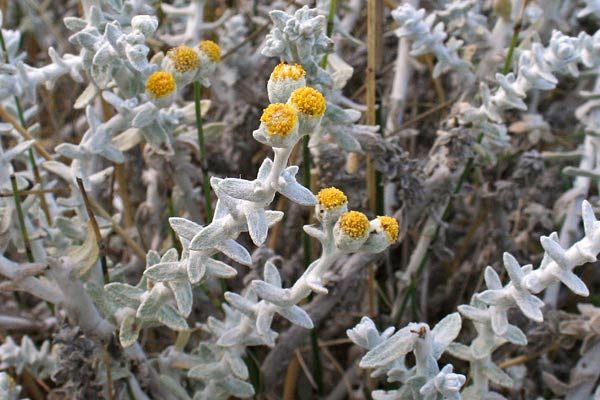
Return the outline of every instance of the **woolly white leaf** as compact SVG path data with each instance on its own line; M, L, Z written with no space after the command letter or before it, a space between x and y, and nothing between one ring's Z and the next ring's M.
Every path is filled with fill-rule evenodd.
M219 188L224 192L234 198L254 202L256 202L264 200L264 193L257 193L256 190L258 188L257 181L250 181L242 179L234 178L227 178L222 180L219 184Z
M297 306L293 306L289 307L278 307L276 312L285 318L289 321L304 328L309 329L313 329L314 325L308 313L301 308Z
M123 306L130 307L136 309L140 303L140 298L144 291L144 290L135 287L127 284L116 282L105 285L104 289L109 295L111 299Z
M364 356L359 364L361 368L371 368L383 366L399 358L404 356L413 350L415 341L418 336L411 332L412 329L411 324L395 333L392 337L372 349Z
M176 301L177 307L182 316L188 317L191 312L193 301L192 289L190 284L187 280L173 280L167 283L167 285L172 291Z
M177 331L184 331L189 329L186 321L171 305L167 304L160 308L158 315L158 319L161 324L165 325L171 329Z
M493 382L501 386L509 388L513 387L513 382L512 378L503 371L496 365L492 362L488 362L483 368L483 373Z
M246 382L232 377L228 377L216 385L218 386L222 386L227 392L236 397L242 398L246 398L250 397L254 395L254 389L252 385Z
M269 284L281 288L282 286L281 278L279 272L277 268L271 261L266 261L264 268L264 280Z
M175 232L178 235L191 241L198 232L203 228L202 225L197 224L185 218L172 217L168 219L171 227Z
M261 208L257 208L253 207L253 208L245 210L245 214L247 222L248 227L248 231L252 240L256 246L261 246L266 239L268 231L268 226L266 218L265 210Z
M278 190L281 194L293 201L301 205L310 206L317 204L318 201L312 192L303 186L296 182L290 182Z
M237 271L232 267L220 261L211 258L207 258L205 261L206 265L206 269L208 273L212 275L217 277L226 279L231 278L237 275Z
M175 262L162 262L157 264L150 267L144 271L144 275L150 279L158 282L162 282L174 280L179 279L185 279L187 274L185 267L181 262L177 261Z
M228 239L216 245L215 248L228 257L237 262L244 265L251 266L252 264L252 259L250 253L241 245L232 239Z
M124 348L128 347L132 345L136 342L139 335L140 330L140 326L136 322L135 315L131 314L127 314L123 319L120 326L119 335L119 340L121 344Z
M241 357L235 357L230 353L226 353L224 358L227 363L236 377L243 380L247 380L249 376L249 372L247 367L244 361Z
M461 329L462 321L459 313L456 312L448 315L436 324L436 325L431 332L434 339L434 344L433 355L435 359L439 359L439 358L446 348L458 335Z
M514 344L523 346L527 344L527 338L525 334L517 327L513 325L508 325L505 333L503 336L510 342Z
M249 317L254 317L255 313L255 305L257 305L244 297L232 292L225 292L224 296L227 302L234 308L238 310Z
M196 284L200 282L204 277L206 271L206 267L204 263L204 256L199 252L194 251L190 251L189 257L187 261L187 274L189 279L192 284Z
M269 310L267 306L259 307L256 319L256 330L259 335L264 335L270 330L274 314Z

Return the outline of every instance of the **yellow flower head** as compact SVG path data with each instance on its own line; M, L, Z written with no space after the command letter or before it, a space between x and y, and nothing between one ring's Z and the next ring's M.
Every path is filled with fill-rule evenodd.
M319 117L324 114L326 107L326 102L324 97L320 92L313 88L307 87L303 87L298 89L297 89L291 94L290 101L291 103L297 110L311 117Z
M174 67L177 72L184 73L198 68L200 60L198 55L191 47L181 45L168 51L167 56L173 61Z
M198 43L198 48L206 54L213 63L219 63L221 56L221 50L218 44L213 41L209 40L205 40Z
M317 198L321 206L328 210L332 209L337 208L347 203L347 198L345 194L340 190L334 187L328 187L330 188L325 188L319 191Z
M305 76L305 72L302 66L298 64L291 65L282 62L276 66L273 71L271 75L271 80L281 80L285 79L298 80Z
M340 229L347 235L355 239L360 239L364 237L368 233L370 226L369 221L365 214L357 211L350 211L345 213L340 217L339 224Z
M151 74L146 82L146 90L155 97L159 98L167 96L171 94L175 91L176 87L176 83L174 78L172 74L168 72L162 71L158 71Z
M297 114L289 105L280 103L275 103L269 105L263 112L260 120L266 127L268 135L274 135L276 134L285 137L293 131L297 122Z
M388 216L378 216L378 220L379 220L382 227L388 238L391 243L397 241L399 234L399 226L398 222L395 218Z

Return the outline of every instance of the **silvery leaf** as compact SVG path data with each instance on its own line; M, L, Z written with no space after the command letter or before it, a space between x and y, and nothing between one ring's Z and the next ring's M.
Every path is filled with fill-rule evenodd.
M222 234L223 230L223 221L219 219L215 219L212 223L205 227L194 236L190 243L190 250L195 250L197 251L214 247L218 244L223 240Z
M187 239L192 240L195 235L203 228L202 225L197 224L187 219L178 217L169 217L169 223L171 227L178 235Z
M265 213L267 224L270 227L275 224L279 222L283 218L284 214L282 211L268 210L266 210Z
M193 301L192 289L190 284L187 280L173 280L167 283L167 285L172 291L176 301L177 307L182 316L187 316L191 313Z
M99 154L108 160L118 164L121 164L125 162L124 156L120 149L107 142L100 150Z
M245 333L240 330L236 328L234 328L227 331L218 338L217 344L218 346L229 347L237 345L243 343L244 339Z
M224 354L224 358L227 363L236 377L243 380L247 380L249 376L249 372L247 367L244 361L241 357L235 357L229 353Z
M567 270L561 270L554 273L553 274L557 279L568 287L571 291L580 296L585 297L589 296L589 290L584 282L576 275L572 272Z
M312 329L314 326L312 321L310 317L306 311L301 308L297 306L293 306L289 307L278 307L276 312L285 318L289 321L304 328L308 329Z
M250 253L241 245L232 239L228 239L218 244L214 247L222 253L233 260L243 265L252 266L252 259Z
M263 208L254 207L249 209L243 210L246 217L248 227L248 231L252 240L256 246L261 246L267 238L268 228L265 211Z
M144 275L150 279L159 282L164 282L174 280L179 280L187 278L187 273L185 268L180 261L174 262L162 262L157 264L150 267L144 271Z
M143 320L151 320L156 319L157 314L159 310L164 304L164 297L162 294L160 289L162 285L161 283L157 283L152 289L149 294L145 297L140 305L137 310L136 315L139 318Z
M146 256L146 262L147 268L150 266L155 265L159 263L161 258L158 252L154 250L149 250Z
M263 335L271 329L272 320L273 320L274 313L269 310L267 306L259 307L258 312L256 318L256 330L259 335Z
M485 376L489 378L492 382L496 384L510 389L513 385L513 381L511 377L503 371L495 364L492 362L488 362L483 368L483 372Z
M518 291L514 296L516 304L519 308L528 318L537 322L543 322L543 314L540 308L544 306L544 304L540 299L528 293L524 294Z
M189 257L187 261L187 274L189 279L192 284L197 284L205 277L206 267L204 263L204 256L199 252L194 251L190 251Z
M279 194L280 193L289 199L301 205L310 206L314 205L318 202L316 198L312 192L303 186L296 182L289 182L278 190Z
M116 282L107 284L104 288L105 292L109 294L110 298L114 301L124 306L133 308L137 309L140 303L140 298L145 291L135 287L127 284Z
M87 26L87 21L84 19L79 18L75 17L66 17L62 20L68 30L75 31L79 31L83 29Z
M450 354L455 357L465 361L469 361L473 359L471 350L468 346L458 343L453 342L448 346L447 351Z
M208 363L204 364L200 363L192 368L188 371L188 377L197 379L206 380L212 380L210 379L221 380L226 376L226 372L223 368L219 363Z
M171 248L165 252L161 258L161 262L175 262L179 260L178 252L175 248Z
M206 269L208 273L212 275L217 277L226 279L231 278L237 275L237 271L236 269L220 261L211 258L207 258L205 262L206 262Z
M85 153L80 147L70 143L62 143L57 146L54 149L57 153L64 157L71 158L69 159L81 158L85 157Z
M516 345L524 346L528 343L526 335L517 327L513 325L508 325L505 334L502 336L510 342Z
M255 308L256 304L244 297L232 292L225 292L224 296L227 302L234 308L238 310L244 314L250 317L254 317L255 313Z
M136 324L136 320L135 315L131 314L127 314L123 319L120 326L119 333L119 340L121 344L124 348L128 347L132 345L136 342L140 332L140 328L139 324Z
M173 378L167 375L162 374L159 376L160 384L166 391L170 393L180 400L193 400L189 396L184 388Z
M273 163L271 159L267 157L268 158L265 158L260 167L257 174L257 180L265 181L271 171Z
M292 16L283 11L279 10L273 10L269 12L269 15L275 26L281 30L285 28L287 21L291 19L293 17Z
M155 121L157 116L158 111L155 106L151 103L146 103L136 109L136 114L132 122L132 126L135 128L141 128L146 127Z
M342 150L350 152L361 152L361 146L359 142L350 134L337 129L330 130L330 134L334 137L335 141Z
M586 199L582 203L582 209L581 213L584 226L585 236L591 236L596 229L598 229L598 225L595 216L594 212L590 204Z
M436 325L431 332L433 336L434 343L433 356L437 361L445 349L458 335L461 329L462 321L459 313L456 312L448 315L436 324Z
M158 319L161 324L165 325L171 329L177 331L183 331L189 329L186 321L171 305L167 304L160 308L158 315Z
M290 290L281 288L267 283L263 281L257 280L253 280L251 286L259 297L269 302L283 307L291 305L289 300L290 296Z
M387 340L367 352L359 364L361 368L371 368L383 366L407 354L413 350L415 341L418 336L411 332L411 327L405 327L397 332Z
M282 287L281 277L277 268L270 260L265 263L264 269L263 276L264 274L264 279L267 283L276 287Z
M116 136L112 138L112 144L118 149L123 152L131 149L139 144L142 140L142 136L141 131L137 128L129 128Z
M244 179L232 178L227 178L222 180L219 184L219 188L224 192L234 198L254 202L262 201L265 196L261 193L256 193L257 186L256 181L249 181Z
M326 236L324 232L320 229L313 225L304 225L303 228L304 232L308 235L317 239L320 241L324 240Z
M217 386L222 386L227 392L236 397L242 398L246 398L250 397L254 395L254 389L252 385L246 382L236 378L229 377L224 380L218 383L217 382Z

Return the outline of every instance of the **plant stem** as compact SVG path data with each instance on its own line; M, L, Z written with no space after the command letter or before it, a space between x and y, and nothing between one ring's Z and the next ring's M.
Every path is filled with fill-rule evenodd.
M524 0L520 13L519 17L517 21L514 26L513 33L505 62L503 67L502 74L505 75L509 73L514 53L514 51L518 42L518 37L522 27L522 23L524 15L525 10L528 4L529 0Z
M203 176L203 193L205 201L205 206L206 222L207 224L211 222L213 213L212 206L212 202L210 188L210 180L208 174L207 156L204 139L202 115L201 112L201 88L200 83L197 81L193 83L194 89L195 109L198 141L201 160L200 159Z
M97 244L99 248L101 265L105 284L110 283L110 278L107 264L106 253L106 248L105 243L103 239L94 213L92 207L91 203L87 195L82 179L78 177L76 180L80 191L83 198L90 222L92 225Z
M326 29L326 33L327 37L331 38L334 26L334 22L336 5L336 0L330 0L328 16ZM328 59L328 55L326 53L321 61L321 68L326 68Z
M33 255L27 230L25 223L25 219L21 205L21 200L17 184L16 177L13 173L10 178L12 187L14 201L18 219L24 243L27 258L28 262L32 263L35 261Z

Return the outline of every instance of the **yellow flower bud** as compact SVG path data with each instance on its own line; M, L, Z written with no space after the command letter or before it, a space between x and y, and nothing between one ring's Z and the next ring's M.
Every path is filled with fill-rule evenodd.
M311 117L321 117L324 113L326 109L326 101L324 97L320 92L313 88L307 87L304 87L297 89L291 94L290 101L291 105L299 112L303 113Z
M285 137L294 131L297 123L297 114L290 106L280 103L274 103L276 104L271 104L264 110L260 120L265 125L268 135L278 135L282 137Z
M317 198L321 206L328 210L332 209L337 208L347 203L347 198L345 194L340 190L334 187L328 187L330 188L325 188L319 191Z
M176 83L174 78L172 74L168 72L162 71L158 71L150 75L146 82L146 89L150 94L156 98L161 98L169 95L175 92L176 88Z

